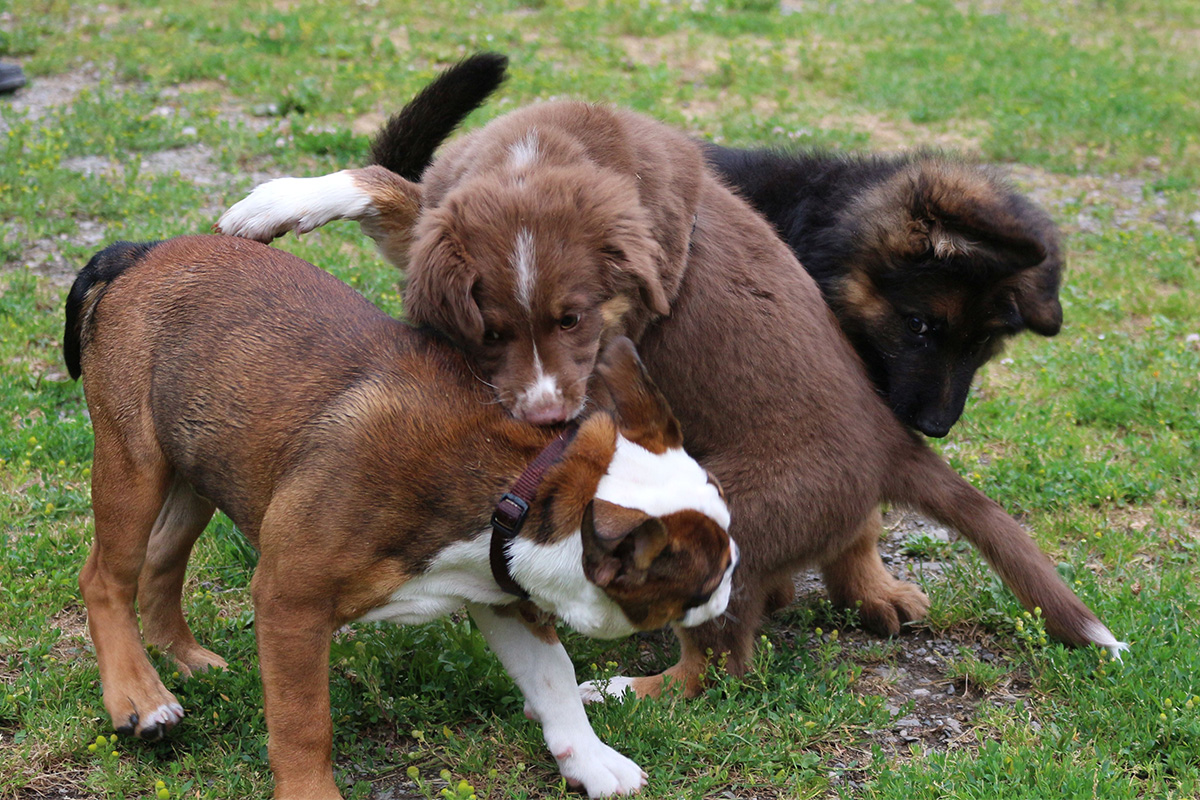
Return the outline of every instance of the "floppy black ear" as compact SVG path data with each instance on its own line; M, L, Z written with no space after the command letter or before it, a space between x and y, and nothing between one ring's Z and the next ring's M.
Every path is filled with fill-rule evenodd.
M607 344L597 363L596 371L609 395L623 434L628 439L654 452L662 452L667 449L682 447L683 439L679 424L672 412L666 399L650 377L641 361L631 340L619 335Z
M435 220L431 226L419 232L409 269L404 301L406 315L417 325L428 325L448 333L461 342L472 343L481 341L484 330L482 315L473 293L480 276L467 263L460 248L449 230Z
M593 499L585 508L581 526L584 554L584 571L589 581L602 588L608 586L619 576L624 576L636 582L644 578L644 574L669 542L669 536L663 520L635 509L631 509L600 499Z

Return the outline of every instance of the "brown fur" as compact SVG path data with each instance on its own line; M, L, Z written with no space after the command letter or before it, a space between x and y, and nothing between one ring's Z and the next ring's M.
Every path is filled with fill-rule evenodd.
M496 383L503 402L512 363L529 351L529 337L519 331L490 352L482 348L481 331L515 311L504 278L513 272L504 257L521 226L536 226L541 247L573 254L563 265L538 276L537 292L556 297L588 281L583 314L592 315L617 291L634 306L621 321L683 425L688 450L719 478L729 495L735 538L744 548L727 617L681 633L682 660L664 676L635 683L638 694L654 694L665 676L681 681L695 694L707 651L727 654L726 666L736 674L747 668L757 627L766 608L788 596L785 585L793 571L808 564L821 567L832 598L857 609L864 625L889 634L924 614L929 602L916 586L895 580L884 568L877 551L878 506L886 501L911 506L957 529L978 547L1027 608L1041 607L1052 635L1075 645L1111 635L1058 577L1048 560L1015 521L954 473L895 417L879 397L813 281L766 222L699 164L697 145L642 116L575 103L552 103L516 111L451 144L426 172L422 205L407 269L409 313L464 342L485 379ZM638 234L652 238L634 249L666 252L657 280L637 272L638 286L616 281L629 270L605 257L600 233L634 217L655 219ZM883 247L919 247L923 240L947 253L970 245L946 230L872 218ZM510 145L533 131L557 148L522 178L505 173ZM596 327L587 331L587 341L557 348L582 354L564 374L572 379L590 369L589 353L616 330ZM593 206L582 200L611 179L626 187ZM878 304L869 281L850 285L862 309ZM563 195L579 198L581 209L573 214L560 202ZM669 316L657 303L656 282L671 305ZM540 169L555 180L533 181Z
M225 663L195 642L180 609L180 592L191 547L218 506L262 553L252 584L272 764L280 797L337 797L330 762L331 739L327 669L331 635L337 627L379 606L450 544L472 538L486 528L494 504L555 433L521 423L499 409L453 347L387 317L330 275L283 252L227 237L190 237L163 242L105 272L125 252L120 245L101 252L81 274L68 302L67 344L72 374L82 374L96 442L92 482L96 540L79 580L101 669L105 706L119 730L155 739L170 726L146 721L147 712L174 701L146 659L133 607L136 594L147 636L191 671ZM658 528L605 533L607 551L609 595L642 627L680 618L689 600L725 573L730 558L728 537L711 519L699 516L651 518ZM614 452L618 431L628 439L648 432L651 446L666 434L652 429L656 419L678 429L666 409L645 406L653 392L629 342L620 339L603 355L617 417L601 412L586 419L564 457L548 470L527 522L527 535L544 544L575 534ZM553 635L542 619L524 607L514 609L544 641Z

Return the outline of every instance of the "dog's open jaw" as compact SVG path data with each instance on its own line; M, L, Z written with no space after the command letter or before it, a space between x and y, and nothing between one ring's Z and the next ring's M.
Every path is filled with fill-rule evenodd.
M608 639L626 636L638 630L617 603L584 575L581 531L576 532L550 544L539 544L522 536L509 543L510 569L515 580L529 591L535 604L554 615L571 628L589 637ZM614 455L597 489L596 498L659 518L686 509L700 512L727 530L730 519L728 508L701 466L678 447L657 455L618 434ZM362 616L363 621L389 620L398 624L421 624L450 613L467 603L503 605L516 600L497 586L492 576L488 557L490 529L468 541L455 544L442 551L422 575L405 583L386 603ZM689 610L679 623L685 626L697 625L722 614L729 600L732 576L738 558L737 547L730 539L730 561L717 588L704 603Z

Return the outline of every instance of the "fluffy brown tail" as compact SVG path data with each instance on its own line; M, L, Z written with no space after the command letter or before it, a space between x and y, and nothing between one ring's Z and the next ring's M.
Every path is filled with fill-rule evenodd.
M1113 656L1126 648L1063 582L1045 555L1018 523L997 504L957 475L923 444L914 441L911 453L912 462L894 471L892 501L916 508L957 531L973 543L1027 610L1040 608L1048 632L1059 640L1078 646L1092 643L1106 648Z

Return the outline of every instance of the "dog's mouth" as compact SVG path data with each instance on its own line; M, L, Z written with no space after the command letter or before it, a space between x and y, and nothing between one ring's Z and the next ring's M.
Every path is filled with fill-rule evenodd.
M568 422L580 416L586 405L586 397L575 399L564 397L557 393L549 393L535 394L531 389L517 395L511 403L506 405L513 416L531 424L541 426L557 425Z

